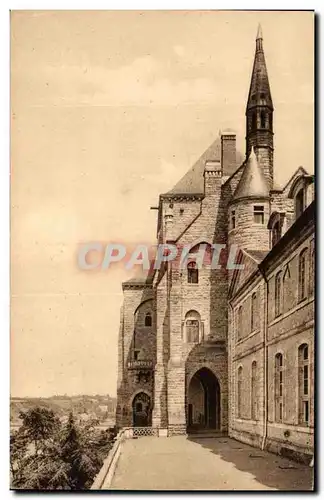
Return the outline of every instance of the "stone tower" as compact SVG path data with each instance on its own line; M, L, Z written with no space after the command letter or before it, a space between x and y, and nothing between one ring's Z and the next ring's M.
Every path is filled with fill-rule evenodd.
M228 235L228 240L229 244L237 244L241 249L269 250L269 233L267 225L270 213L270 202L269 189L265 175L262 168L258 162L253 145L249 157L244 167L243 173L232 198L229 205L229 217L230 225Z
M256 40L256 45L254 62L247 104L246 111L246 159L250 154L253 145L260 167L263 171L268 183L269 189L273 188L273 110L274 112L263 47L263 42L261 26L259 24Z

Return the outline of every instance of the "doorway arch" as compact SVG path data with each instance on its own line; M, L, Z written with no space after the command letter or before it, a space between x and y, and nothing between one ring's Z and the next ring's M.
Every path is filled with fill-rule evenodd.
M144 392L140 392L135 395L132 403L133 423L133 427L146 427L151 426L152 422L151 399L149 395Z
M217 378L212 371L205 367L198 370L191 379L188 387L187 402L187 426L188 432L192 432L202 430L220 430L220 386Z

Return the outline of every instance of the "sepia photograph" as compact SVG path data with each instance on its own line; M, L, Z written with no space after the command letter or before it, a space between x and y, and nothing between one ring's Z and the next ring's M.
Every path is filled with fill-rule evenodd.
M309 10L11 10L10 15L10 486L10 490L37 491L266 492L315 491L316 382L315 343L315 12Z

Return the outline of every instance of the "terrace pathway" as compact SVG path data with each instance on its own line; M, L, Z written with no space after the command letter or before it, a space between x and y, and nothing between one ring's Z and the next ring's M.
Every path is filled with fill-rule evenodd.
M118 490L279 490L285 491L311 490L313 469L267 452L246 445L229 438L187 438L183 436L176 436L167 438L147 437L126 440L122 445L122 450L112 482L109 489ZM101 489L108 489L105 483Z

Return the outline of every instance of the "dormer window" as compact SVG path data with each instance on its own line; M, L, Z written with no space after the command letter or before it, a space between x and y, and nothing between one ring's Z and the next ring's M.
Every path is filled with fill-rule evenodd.
M257 224L264 224L264 206L262 206L256 205L258 206L254 206L254 223Z
M274 225L272 229L272 247L276 245L276 244L279 240L281 238L280 221L278 220Z
M304 210L304 190L302 187L297 193L295 199L295 209L296 219L298 219L300 217Z

